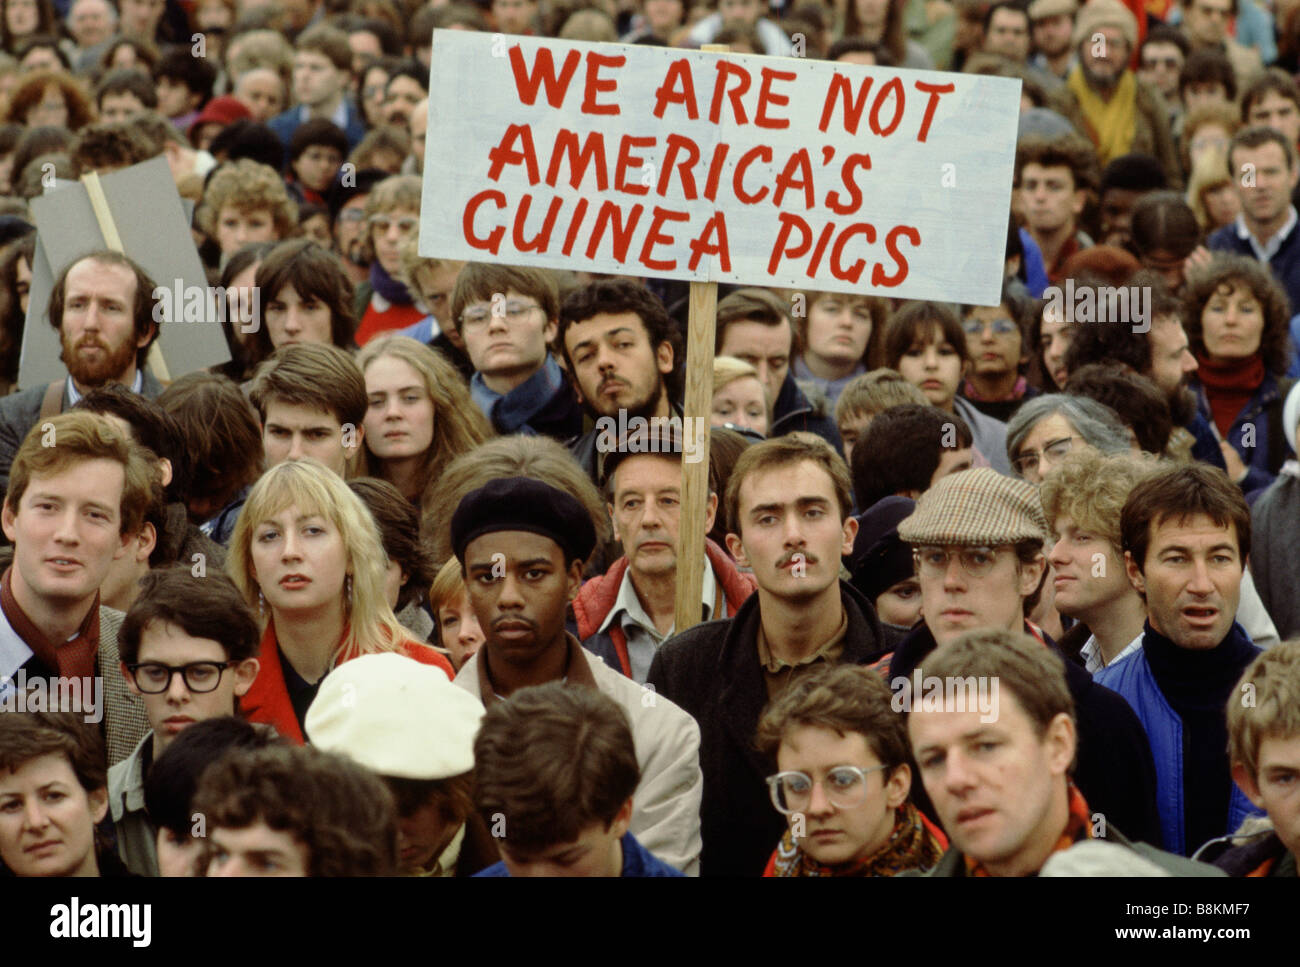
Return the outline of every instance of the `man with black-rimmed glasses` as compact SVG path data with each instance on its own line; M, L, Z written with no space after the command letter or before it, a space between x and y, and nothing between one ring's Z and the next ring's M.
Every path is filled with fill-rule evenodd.
M188 567L179 566L151 571L142 581L143 587L123 622L120 646L121 669L128 688L143 701L151 729L128 757L110 768L108 779L110 810L117 833L118 853L131 871L140 875L158 876L157 836L176 836L169 829L156 830L145 811L144 784L151 765L180 732L199 721L232 715L257 676L260 633L254 616L228 578L218 574L195 578Z
M1059 654L1056 643L1026 618L1038 601L1046 569L1043 549L1048 533L1037 488L984 467L948 475L919 498L915 512L899 524L899 537L913 546L924 620L897 647L889 669L891 684L908 681L931 652L972 632L997 631L1029 635ZM1155 800L1155 769L1144 730L1137 718L1117 694L1094 683L1090 674L1073 662L1066 662L1066 679L1075 704L1079 738L1079 757L1074 779L1089 805L1132 838L1160 846L1160 830Z

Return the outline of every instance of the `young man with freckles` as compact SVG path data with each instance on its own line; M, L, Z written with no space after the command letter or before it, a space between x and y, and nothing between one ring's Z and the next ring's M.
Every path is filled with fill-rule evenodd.
M641 779L633 799L629 831L657 858L688 875L697 874L701 842L699 816L701 788L698 727L681 709L590 655L566 629L567 606L579 590L584 564L596 546L596 529L591 516L575 496L531 478L516 477L495 479L464 496L451 518L451 545L462 569L469 601L486 638L481 648L463 664L454 683L481 700L490 713L495 703L526 687L557 681L597 689L618 703L627 715L635 744Z
M648 683L697 718L701 729L701 763L704 775L702 874L710 876L759 876L785 827L783 816L771 809L766 780L775 765L755 748L754 735L763 708L806 672L828 663L869 664L885 656L883 631L871 603L839 576L842 555L851 554L858 524L852 513L848 468L828 443L813 434L796 432L749 447L736 464L726 490L726 507L737 532L727 535L728 548L741 566L751 568L759 588L731 619L705 622L662 644L650 668Z

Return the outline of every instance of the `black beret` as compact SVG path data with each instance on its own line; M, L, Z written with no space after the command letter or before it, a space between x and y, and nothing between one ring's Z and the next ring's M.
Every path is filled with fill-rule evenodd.
M910 546L899 539L897 529L900 522L912 514L916 503L907 497L890 496L878 501L858 517L859 527L853 550L846 563L851 575L851 583L872 600L894 585L912 576L914 571Z
M522 531L538 534L554 540L563 550L566 564L576 560L585 561L595 548L597 537L594 524L584 505L572 495L535 479L520 477L495 479L466 495L461 501L451 519L451 542L456 557L464 566L464 554L467 544L481 535L503 531Z

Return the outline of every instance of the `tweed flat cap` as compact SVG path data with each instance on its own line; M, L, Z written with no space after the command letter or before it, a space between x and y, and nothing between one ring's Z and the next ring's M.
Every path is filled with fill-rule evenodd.
M1027 540L1047 541L1049 535L1037 488L1029 483L1003 475L989 468L977 468L952 474L943 478L919 498L915 512L900 523L898 529L899 537L911 544L960 545L970 546L1007 544Z
M380 775L423 780L443 779L469 772L474 767L473 744L485 711L479 699L451 683L442 670L395 653L363 655L338 666L324 679L306 717L305 728L312 743L322 750L344 754Z

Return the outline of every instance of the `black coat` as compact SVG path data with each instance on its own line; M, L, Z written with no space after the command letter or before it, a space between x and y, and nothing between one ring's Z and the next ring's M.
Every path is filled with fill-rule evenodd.
M759 594L753 593L732 619L712 621L693 627L661 645L648 673L648 682L660 693L695 717L701 729L700 763L704 782L701 815L701 874L708 876L760 876L787 823L772 805L765 779L775 771L774 763L758 752L754 744L755 729L768 698L757 650L757 633L760 621ZM839 582L848 621L841 661L865 664L885 654L883 631L871 604L846 582Z
M1048 639L1050 647L1064 660L1068 688L1074 701L1078 735L1078 745L1074 780L1092 812L1104 816L1108 825L1113 824L1133 840L1162 847L1159 817L1156 807L1156 779L1154 762L1145 730L1126 699L1097 683L1085 669L1065 655L1054 641ZM927 625L920 623L894 651L889 679L910 678L915 668L937 645Z

